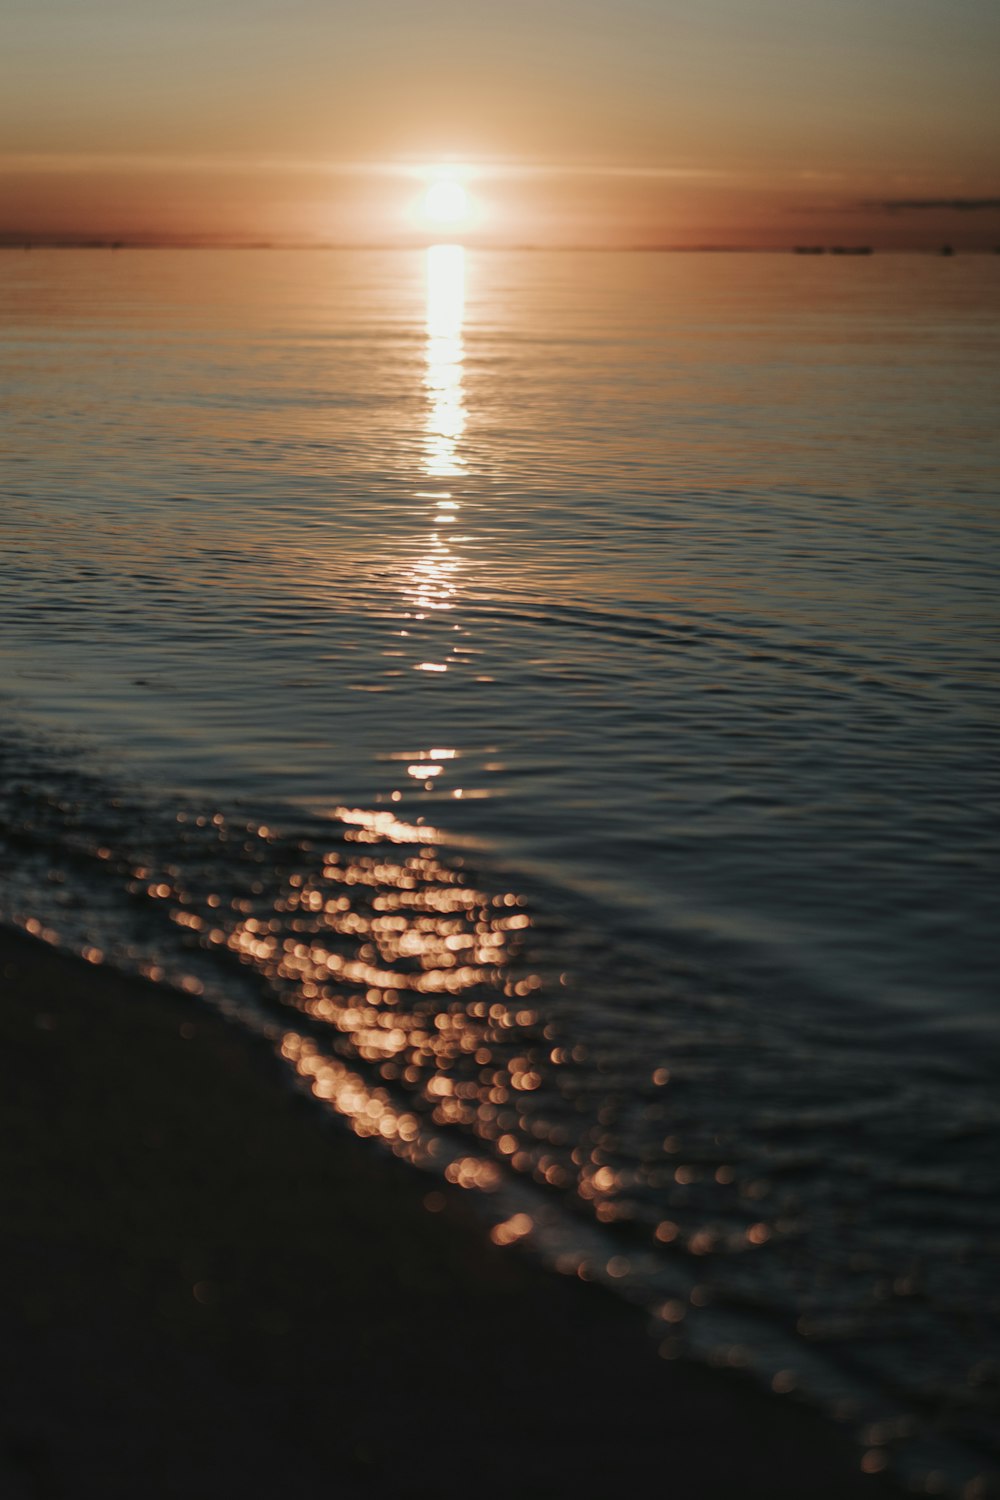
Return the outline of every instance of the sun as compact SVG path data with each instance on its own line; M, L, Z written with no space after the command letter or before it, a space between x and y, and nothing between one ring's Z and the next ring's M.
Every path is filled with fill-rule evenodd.
M459 227L470 222L472 208L468 192L461 182L451 177L442 177L431 182L423 197L420 211L425 222L430 225Z

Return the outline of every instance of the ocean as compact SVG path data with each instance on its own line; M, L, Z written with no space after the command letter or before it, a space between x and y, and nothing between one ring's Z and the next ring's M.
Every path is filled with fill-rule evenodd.
M996 710L1000 259L988 257L489 251L439 245L398 251L6 250L0 257L3 467L0 554L0 919L103 962L189 990L270 1039L302 1087L377 1143L481 1199L485 1233L645 1306L663 1354L743 1367L785 1400L804 1396L856 1427L873 1470L887 1463L925 1492L973 1495L997 1461L999 1185Z

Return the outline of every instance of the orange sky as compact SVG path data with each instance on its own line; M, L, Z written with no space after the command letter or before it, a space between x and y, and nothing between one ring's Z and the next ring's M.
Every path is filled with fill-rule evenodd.
M391 244L427 236L411 211L423 188L418 168L449 161L466 164L479 222L462 230L469 242L597 245L854 243L1000 245L1000 112L993 101L1000 48L1000 8L983 0L597 0L510 0L502 7L477 0L368 0L364 7L313 0L7 0L0 50L0 235Z

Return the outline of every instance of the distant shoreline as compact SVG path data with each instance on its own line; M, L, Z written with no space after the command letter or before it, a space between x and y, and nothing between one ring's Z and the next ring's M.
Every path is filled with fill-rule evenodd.
M735 245L587 245L489 244L466 241L463 249L493 253L682 254L792 255L803 258L863 258L877 254L925 257L1000 256L1000 246L952 247L934 241L919 247L844 246L802 247L794 244L761 246ZM421 251L442 240L426 238L407 242L374 243L160 240L39 236L0 234L0 251L71 250L133 251L142 250L366 252Z

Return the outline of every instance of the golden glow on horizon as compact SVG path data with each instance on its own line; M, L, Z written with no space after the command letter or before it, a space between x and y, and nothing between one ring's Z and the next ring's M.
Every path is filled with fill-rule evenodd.
M532 245L549 248L696 248L704 246L787 249L796 244L873 243L877 249L938 247L945 240L960 249L992 247L997 241L993 189L982 176L954 181L931 169L903 179L874 162L847 172L769 162L732 164L720 149L699 165L624 159L616 164L537 159L413 164L398 160L331 162L293 154L134 153L0 152L0 242L73 243L94 237L146 244L396 245L452 239L500 248Z
M474 232L498 247L780 247L874 241L879 246L996 245L995 8L982 3L845 5L843 0L771 0L761 14L738 0L679 5L637 0L587 8L585 24L572 24L573 8L551 0L494 11L473 5L249 5L227 0L201 6L21 0L16 6L17 44L0 51L0 235L23 242L105 239L154 243L387 245ZM928 100L942 124L928 127Z

